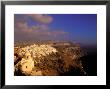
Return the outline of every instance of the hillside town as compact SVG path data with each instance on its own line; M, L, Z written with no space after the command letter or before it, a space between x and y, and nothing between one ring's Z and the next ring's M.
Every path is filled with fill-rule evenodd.
M28 46L28 45L24 47L20 47L20 46L14 48L14 72L15 76L19 76L23 75L28 76L50 76L59 75L69 71L72 69L80 70L80 71L83 75L86 74L86 73L83 68L83 66L81 60L79 60L80 58L81 57L85 55L84 53L79 46L76 45L76 46L71 45L69 42L64 43L64 42L59 43L57 42L58 43L44 44L33 44Z

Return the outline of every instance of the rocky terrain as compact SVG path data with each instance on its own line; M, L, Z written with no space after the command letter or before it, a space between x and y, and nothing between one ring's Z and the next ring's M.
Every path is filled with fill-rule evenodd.
M58 76L65 75L65 73L67 73L71 71L78 72L80 76L81 75L86 75L86 73L83 68L82 61L80 58L87 54L80 48L80 46L75 45L68 43L62 43L58 42L60 43L48 44L35 44L24 46L18 46L14 47L14 75L17 76L49 76Z

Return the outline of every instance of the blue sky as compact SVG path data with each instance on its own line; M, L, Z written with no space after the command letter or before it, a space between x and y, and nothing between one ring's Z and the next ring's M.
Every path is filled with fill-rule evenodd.
M33 40L65 40L72 41L74 42L83 44L88 45L97 44L97 15L95 14L50 14L46 15L32 14L31 15L25 14L15 14L15 40L28 40L26 39ZM19 36L20 34L20 38Z

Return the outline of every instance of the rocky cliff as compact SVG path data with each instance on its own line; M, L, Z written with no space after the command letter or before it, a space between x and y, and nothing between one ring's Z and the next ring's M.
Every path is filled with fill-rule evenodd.
M86 73L83 68L82 62L83 61L79 59L85 55L85 53L80 47L76 45L77 46L69 45L62 45L64 44L56 45L43 44L37 45L38 44L35 44L31 45L23 47L15 47L14 50L14 75L17 76L23 76L21 75L30 76L51 76L62 75L70 71L79 71L80 74L85 75L86 75Z

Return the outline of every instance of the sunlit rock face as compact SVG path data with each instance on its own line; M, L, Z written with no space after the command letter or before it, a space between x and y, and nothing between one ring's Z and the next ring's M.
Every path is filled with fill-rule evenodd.
M59 44L52 45L48 44L43 44L39 45L35 44L23 47L15 47L14 52L14 65L15 69L14 72L15 76L25 75L26 76L57 76L65 74L67 72L74 70L80 70L80 74L81 73L85 75L86 73L83 69L82 63L80 59L81 57L85 55L85 54L82 49L78 46L72 45L68 43L68 45L62 44L60 42L60 46Z

